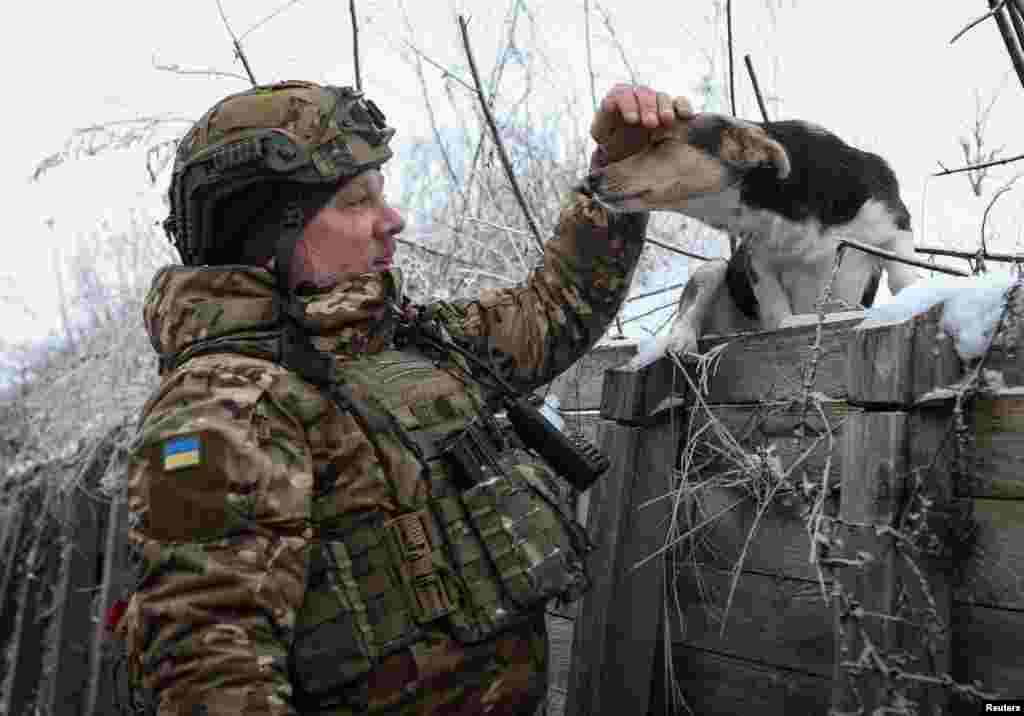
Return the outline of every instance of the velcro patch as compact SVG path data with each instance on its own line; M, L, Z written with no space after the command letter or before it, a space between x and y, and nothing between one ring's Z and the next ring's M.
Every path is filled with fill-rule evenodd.
M185 435L172 438L165 441L162 448L163 462L163 468L165 472L178 470L197 466L202 464L202 445L198 435Z

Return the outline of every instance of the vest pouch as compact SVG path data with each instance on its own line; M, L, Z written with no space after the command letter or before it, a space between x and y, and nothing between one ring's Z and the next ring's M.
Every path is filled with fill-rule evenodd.
M501 456L500 471L490 471L487 479L459 493L457 497L466 521L449 522L443 527L456 549L459 572L469 586L470 598L479 607L477 628L485 638L496 631L528 618L549 600L556 598L572 601L580 597L590 586L583 556L591 548L585 532L560 506L545 482L553 478L545 467L537 464L523 450L512 450ZM474 641L481 637L470 631L454 635L461 640ZM475 564L469 565L463 555L468 552L470 556Z
M417 607L417 603L430 604L430 595L415 604L416 592L408 588L409 581L426 582L429 594L430 574L424 574L423 565L408 571L395 556L402 549L392 520L388 520L379 512L358 517L348 529L325 532L313 547L306 596L296 620L295 634L290 654L290 668L297 699L325 703L325 697L359 680L385 657L422 639L423 610ZM405 536L407 546L416 536L407 530ZM419 554L413 549L412 559Z

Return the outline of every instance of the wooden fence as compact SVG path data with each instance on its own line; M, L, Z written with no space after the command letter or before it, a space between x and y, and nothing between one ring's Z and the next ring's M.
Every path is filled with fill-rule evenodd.
M613 461L613 469L591 491L587 527L599 546L592 558L595 587L569 615L574 636L565 681L567 715L686 712L682 700L696 714L771 714L849 712L896 703L901 695L917 700L921 714L975 713L977 706L943 678L1003 697L1024 698L1024 352L1024 296L986 364L992 389L961 405L964 430L955 431L956 390L941 390L971 375L973 365L962 365L941 326L941 306L909 321L868 324L859 313L832 314L822 326L813 411L803 411L804 373L816 342L816 317L798 317L778 331L703 340L702 352L727 343L707 390L707 410L692 410L696 398L674 364L666 359L636 373L613 367L631 356L629 345L606 350L600 402L594 396L593 376L568 374L557 387L567 413L578 410ZM758 519L757 506L766 502L715 478L737 469L706 429L712 416L752 461L772 462L783 472L800 459L799 471L828 486L819 512L833 540L819 572L812 563L812 535L801 499L772 499ZM697 435L708 444L691 455L707 488L700 490L699 510L688 501L689 524L704 525L665 560L642 561L664 544L672 508L673 473L685 442ZM936 537L922 553L899 541L910 534ZM886 679L875 668L853 669L858 659L877 668L876 654L890 670ZM738 574L724 629L720 618L734 584L734 569ZM666 687L669 672L680 688L675 697ZM809 436L832 434L834 445L821 438L813 448ZM672 586L679 602L665 603ZM793 438L802 423L804 440Z
M913 652L912 630L883 619L864 619L860 632L834 598L826 603L799 505L773 501L750 536L756 516L753 501L737 502L736 488L714 487L703 492L701 508L711 516L699 542L645 562L664 542L678 476L675 469L684 437L713 417L752 455L770 455L785 469L801 454L793 435L804 411L786 402L801 394L804 368L815 339L815 320L798 321L776 332L705 339L702 351L727 343L707 391L708 412L692 412L694 395L667 359L637 373L618 369L636 350L625 340L594 351L552 384L568 424L600 443L614 463L610 472L579 500L579 515L598 547L591 557L595 587L581 602L549 609L552 648L548 714L669 714L680 709L665 689L671 673L694 714L739 714L755 706L763 716L849 707L855 694L840 663L862 653L866 638L883 649ZM832 430L836 446L830 454L823 443L801 463L811 475L830 467L826 514L860 525L887 527L908 510L914 476L923 476L933 501L928 522L952 549L920 562L931 586L936 625L928 669L1020 699L1024 691L1024 474L1024 380L1024 325L1015 319L987 364L1007 386L967 404L964 459L974 480L953 480L959 457L948 431L956 400L935 388L960 381L967 371L938 327L942 314L935 310L913 321L867 326L859 314L833 314L824 325L815 386L821 408L807 419L807 431ZM100 475L117 464L124 433L117 430L91 449L22 478L26 486L0 520L0 716L96 716L115 713L128 694L116 677L117 650L104 634L102 616L130 582L124 500L111 500L98 491ZM875 558L856 570L833 570L823 587L830 594L836 578L867 613L897 614L926 600L885 530L853 530L832 558L855 560L859 551ZM957 713L962 702L936 686L910 693L938 713ZM857 695L869 706L888 699L887 682L868 673L858 684ZM724 632L719 619L740 553L744 556ZM705 478L728 468L706 453ZM668 587L675 587L680 602L666 605Z
M18 490L0 516L0 716L97 716L117 713L118 700L125 702L127 692L116 676L117 651L104 632L103 616L129 580L125 503L102 495L98 482L110 464L118 462L117 447L126 436L120 428L67 460L50 463L22 476Z

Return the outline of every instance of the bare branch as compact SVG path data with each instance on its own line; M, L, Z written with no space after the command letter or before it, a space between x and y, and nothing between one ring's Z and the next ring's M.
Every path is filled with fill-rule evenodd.
M950 40L950 44L956 43L955 42L970 30L985 20L993 16L1004 7L1007 1L1008 0L1000 0L997 6L993 8L988 12L969 23L962 29Z
M1006 164L1024 159L1024 154L1014 156L994 161L986 162L979 164L962 167L955 169L947 170L937 173L931 175L937 177L984 168Z
M1004 7L994 13L996 22L1005 44L1012 64L1023 87L1024 85L1024 49L1021 45L1024 41L1024 37L1015 37L1007 17L1008 14L1012 15L1014 11L1024 14L1024 10L1015 4L1012 9ZM990 7L995 8L998 3L994 0L989 0Z
M706 261L712 260L702 255L690 252L680 248L663 243L648 237L644 240L646 242L675 253L697 260Z
M243 40L250 34L282 13L289 8L302 1L303 0L289 0L289 1L267 16L257 22L251 26L239 37L239 41Z
M586 58L589 77L593 111L597 112L597 107L595 83L595 74L593 69L591 44L590 21L590 13L589 0L584 0L584 19L586 50Z
M451 78L471 92L476 93L473 87L446 68L422 52L406 40L402 40L404 44L421 59L425 61L441 71L443 79Z
M840 237L838 241L839 246L848 246L869 254L885 259L899 262L928 270L937 271L952 275L966 277L971 274L951 267L936 265L926 261L913 259L866 244L850 238Z
M1015 182L1022 176L1019 174L1010 179L1003 187L996 191L984 210L980 230L981 234L980 239L980 243L981 259L987 254L986 237L986 226L989 215L994 205L999 198L1010 190Z
M638 84L637 77L626 55L624 47L618 38L610 17L608 11L604 9L600 3L596 2L596 6L598 10L602 15L604 24L617 50L621 60L627 71L633 84Z
M729 94L730 93L731 112L734 117L737 113L734 77L734 49L733 36L732 13L732 0L726 0L726 14L727 36L728 60Z
M750 55L746 54L744 59L751 81L757 102L762 116L765 122L770 121L753 66Z
M469 39L468 34L467 22L464 16L459 15L458 20L462 35L463 42L481 106L490 129L502 163L515 195L539 248L543 251L543 241L538 229L512 170L511 163L506 152L483 91Z
M943 256L968 260L976 258L978 256L977 252L971 252L943 247L923 246L916 246L914 252L936 256ZM985 252L982 256L983 260L1009 263L1024 263L1024 254L1010 254Z
M355 4L355 0L350 0L349 6L353 38L353 50L355 73L356 87L358 91L362 92L362 87L360 66L359 43L358 39L359 31Z
M258 86L254 77L247 59L239 40L231 28L222 6L221 0L216 0L217 7L224 25L230 36L234 46L236 58L240 59L253 86Z
M210 69L187 69L176 63L170 64L161 64L157 62L154 55L151 62L154 69L180 75L184 75L231 78L240 80L244 82L249 82L248 78L235 73Z

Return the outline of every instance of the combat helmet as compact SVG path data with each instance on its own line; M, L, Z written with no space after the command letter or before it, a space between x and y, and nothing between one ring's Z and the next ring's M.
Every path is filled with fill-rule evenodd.
M303 81L290 81L255 87L226 97L208 110L183 138L177 149L169 193L170 213L163 227L186 266L221 263L238 252L238 237L219 231L218 219L225 205L249 198L251 205L264 207L273 198L282 204L324 203L342 181L370 168L378 168L393 155L388 145L394 134L376 104L351 87L325 86ZM281 235L273 225L266 238L278 242Z

